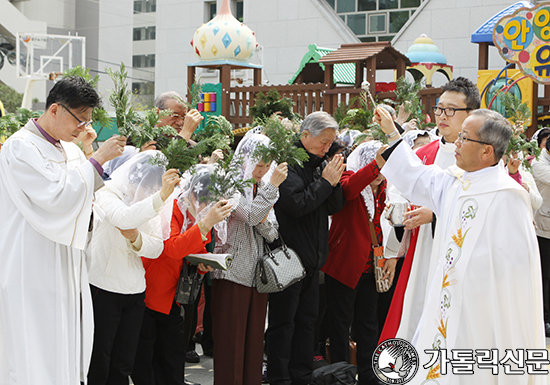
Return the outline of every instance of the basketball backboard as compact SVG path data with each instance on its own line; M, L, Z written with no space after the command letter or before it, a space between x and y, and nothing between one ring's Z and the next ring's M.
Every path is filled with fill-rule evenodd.
M47 34L17 33L16 48L16 58L19 58L16 64L17 70L17 77L36 80L43 79L48 79L50 73L55 72L63 72L68 69L79 65L85 68L85 37L73 36L51 35Z

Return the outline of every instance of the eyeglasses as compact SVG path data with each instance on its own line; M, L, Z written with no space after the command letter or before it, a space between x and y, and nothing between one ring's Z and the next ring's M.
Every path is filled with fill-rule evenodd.
M492 144L485 142L468 138L467 139L461 131L459 134L458 132L458 142L462 144L465 141L469 141L492 146Z
M442 108L438 106L432 106L433 111L436 116L440 116L445 112L446 117L451 117L455 115L456 111L466 111L473 110L470 108L456 108L450 107Z
M92 124L93 122L93 120L87 121L83 121L81 120L71 112L69 108L64 105L60 103L57 104L61 106L80 123L77 124L77 128L80 128L85 127Z

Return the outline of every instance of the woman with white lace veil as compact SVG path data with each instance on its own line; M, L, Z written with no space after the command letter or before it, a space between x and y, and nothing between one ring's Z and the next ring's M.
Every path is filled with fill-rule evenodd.
M145 288L145 271L140 257L153 259L158 257L163 249L159 212L179 181L177 170L172 169L166 172L163 167L150 164L148 160L158 155L158 151L148 151L136 155L115 171L102 189L97 192L94 207L95 226L88 253L88 271L94 310L94 321L95 325L93 349L88 378L88 384L111 384L127 382L132 369L144 310Z
M210 176L214 169L214 165L197 165L193 173L185 172L182 189L173 194L171 203L162 213L162 236L164 240L164 250L158 259L143 259L147 283L145 301L146 306L132 378L135 385L162 384L184 384L185 344L182 331L183 319L180 306L175 300L176 291L185 256L195 253L206 253L205 247L211 240L211 231L213 227L222 239L226 225L225 219L230 215L233 206L224 200L217 202L207 203L204 198L208 198L209 193ZM211 269L199 263L198 270L203 273Z
M272 208L279 196L278 187L286 178L288 172L286 162L274 167L270 163L254 158L254 152L259 144L270 146L270 141L265 135L253 133L245 136L238 145L233 159L244 161L239 179L244 180L254 178L256 184L245 189L228 221L227 241L223 244L216 244L215 252L233 254L233 261L227 271L217 270L212 271L212 310L214 349L214 385L233 384L254 385L262 382L263 340L268 295L259 293L254 286L255 266L264 253L264 242L272 242L278 237L277 224Z
M329 236L329 254L327 262L322 269L325 273L325 281L327 296L327 316L330 344L331 362L350 361L349 350L349 330L353 322L354 339L357 344L357 363L360 383L376 383L376 378L372 370L371 359L378 341L378 293L376 289L374 270L374 252L375 242L371 238L371 222L378 244L382 246L382 231L380 225L380 216L385 207L386 193L386 182L376 162L375 158L383 144L374 140L360 144L350 155L347 160L347 169L342 175L340 181L346 201L344 208L333 216ZM395 261L387 260L383 268L391 282L394 273Z

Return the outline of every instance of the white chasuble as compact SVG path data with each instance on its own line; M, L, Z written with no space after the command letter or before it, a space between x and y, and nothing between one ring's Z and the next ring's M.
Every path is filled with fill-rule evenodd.
M407 198L432 209L438 217L435 239L430 259L438 261L435 271L429 284L421 318L412 341L420 357L420 369L410 384L440 385L445 384L544 384L547 378L543 375L506 375L505 370L522 370L509 361L505 364L497 364L498 375L493 375L491 367L479 368L475 362L477 349L496 349L495 355L499 361L505 358L507 350L541 349L545 349L540 261L528 193L498 165L469 173L454 166L444 171L436 166L424 166L407 146L398 145L381 171ZM472 351L473 374L453 374L452 351L457 349ZM424 351L446 349L447 360L438 359L432 361L433 354ZM525 365L522 372L527 372Z
M432 254L433 240L432 223L428 223L420 226L413 260L411 266L411 270L404 295L401 319L396 337L411 341L421 316L423 306L427 292L428 285L435 271L437 264L437 260L433 260L428 257ZM437 153L433 164L437 165L444 170L456 164L456 160L454 155L456 147L454 143L445 143L440 139ZM424 158L421 162L425 163ZM413 205L417 202L411 202Z
M93 330L92 308L83 250L87 240L95 178L98 173L76 145L62 142L59 148L47 141L30 120L27 125L7 140L0 152L0 214L2 218L2 230L0 234L0 364L0 385L77 385L86 378L92 344Z

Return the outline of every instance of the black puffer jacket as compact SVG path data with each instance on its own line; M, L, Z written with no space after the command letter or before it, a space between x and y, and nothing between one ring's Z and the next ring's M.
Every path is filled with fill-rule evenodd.
M303 168L298 165L289 166L288 177L279 187L280 197L274 208L279 225L279 230L285 243L297 252L308 272L320 269L328 259L328 216L340 211L344 207L345 201L340 183L334 187L325 179L321 177L323 168L326 164L325 158L320 158L308 152L309 160L305 162ZM295 145L301 148L305 148L299 140Z

